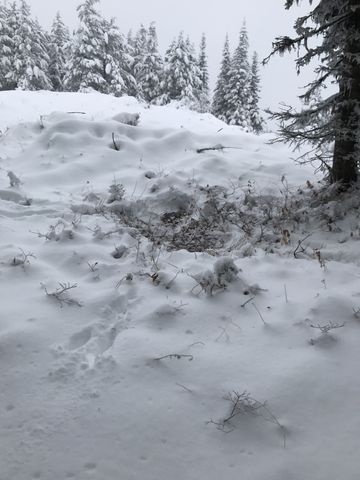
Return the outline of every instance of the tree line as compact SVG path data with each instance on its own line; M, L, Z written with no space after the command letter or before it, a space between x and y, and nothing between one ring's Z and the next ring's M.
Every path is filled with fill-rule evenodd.
M226 38L221 68L212 100L210 94L206 35L202 35L198 53L192 41L181 32L169 45L163 58L159 51L155 22L147 28L143 24L135 34L130 31L126 37L120 31L114 18L105 19L97 8L99 0L84 0L77 8L78 28L71 34L58 12L49 31L44 30L37 20L32 17L30 7L26 0L9 4L0 3L0 90L43 90L84 92L92 90L117 96L129 95L152 104L164 105L172 101L178 101L200 112L211 112L226 123L240 126L248 131L261 132L264 127L259 108L260 88L259 67L256 52L250 64L248 57L249 44L245 23L241 29L238 46L231 56L228 37Z

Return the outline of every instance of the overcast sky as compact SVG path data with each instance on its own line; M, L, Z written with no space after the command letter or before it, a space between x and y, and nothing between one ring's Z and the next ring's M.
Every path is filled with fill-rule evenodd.
M270 52L272 42L276 36L293 33L292 27L296 18L308 9L308 2L304 2L304 7L293 7L289 12L283 8L285 0L129 0L125 1L109 0L101 0L100 9L106 17L116 17L121 31L126 34L130 28L135 32L141 23L147 25L152 21L156 21L160 47L163 53L173 37L183 30L197 46L203 31L207 35L209 66L212 87L214 85L220 64L225 35L229 35L232 50L236 47L238 35L244 18L247 23L251 51L256 50L261 60ZM267 67L261 68L262 86L262 107L275 107L282 101L292 104L300 92L299 87L309 81L309 72L298 79L293 60L288 56L281 58L274 58ZM66 24L72 29L77 25L76 7L81 0L28 0L33 12L43 26L49 27L56 12L60 12Z

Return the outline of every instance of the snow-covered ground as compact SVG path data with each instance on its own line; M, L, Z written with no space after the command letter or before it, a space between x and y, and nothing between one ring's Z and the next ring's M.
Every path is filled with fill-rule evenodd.
M224 477L245 480L358 480L360 467L358 444L360 432L359 333L360 281L358 197L332 201L330 192L320 191L311 167L301 167L290 160L292 153L280 145L268 145L269 136L256 137L225 125L211 116L169 106L147 108L130 98L117 99L96 94L0 92L0 148L0 356L2 368L0 387L0 480L60 479L135 480L217 480ZM115 119L120 112L141 113L139 126L126 126Z

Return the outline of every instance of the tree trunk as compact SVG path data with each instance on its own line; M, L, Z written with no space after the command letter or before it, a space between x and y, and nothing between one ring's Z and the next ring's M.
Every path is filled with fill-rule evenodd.
M360 0L348 0L350 15L346 22L345 27L349 33L351 38L344 46L344 60L343 75L339 82L340 95L337 110L337 115L332 172L332 181L341 183L346 186L357 180L358 176L358 167L360 151L359 145L360 139L360 37L357 33L360 32Z

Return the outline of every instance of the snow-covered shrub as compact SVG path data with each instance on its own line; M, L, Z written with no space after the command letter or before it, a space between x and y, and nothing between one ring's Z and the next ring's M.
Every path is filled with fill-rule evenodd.
M213 293L214 288L218 285L217 284L216 279L214 274L211 270L207 270L195 275L194 274L194 278L198 283L198 284L206 294L211 296Z
M123 112L118 114L113 117L113 120L117 121L117 122L133 126L137 126L139 122L140 117L140 113L131 113Z
M44 238L49 241L55 241L72 240L76 237L72 229L67 227L67 223L63 220L59 220L55 225L50 225L47 233L35 232L31 232L36 234L40 238Z
M119 245L121 246L116 246L114 250L111 255L112 255L113 258L118 259L122 258L126 253L128 249L127 248L125 245Z
M97 203L101 200L100 196L95 193L91 191L84 196L83 200L86 202Z
M190 209L193 202L193 197L187 193L179 189L174 187L170 187L167 191L161 193L157 196L156 201L166 212L184 211L188 211Z
M7 176L9 177L10 187L19 187L21 183L21 181L12 171L8 171Z
M250 257L254 255L256 251L254 246L251 243L247 242L246 244L241 247L239 252L241 256L246 257Z
M200 287L200 293L203 292L210 296L217 290L224 290L228 285L236 280L238 275L239 270L232 259L227 257L223 257L215 261L213 268L213 270L209 270L209 269L191 276L197 283L191 292L195 292L196 287Z
M107 200L108 205L109 204L114 202L122 200L124 196L125 192L124 186L120 183L118 183L116 179L114 179L108 190L109 196Z
M219 286L226 286L235 280L238 274L239 270L232 259L228 257L224 257L217 260L214 265L214 271L216 282Z
M25 252L24 250L20 249L20 251L21 253L13 257L11 261L11 265L14 266L20 266L24 267L31 264L29 258L36 258L34 254L30 252L26 253Z

